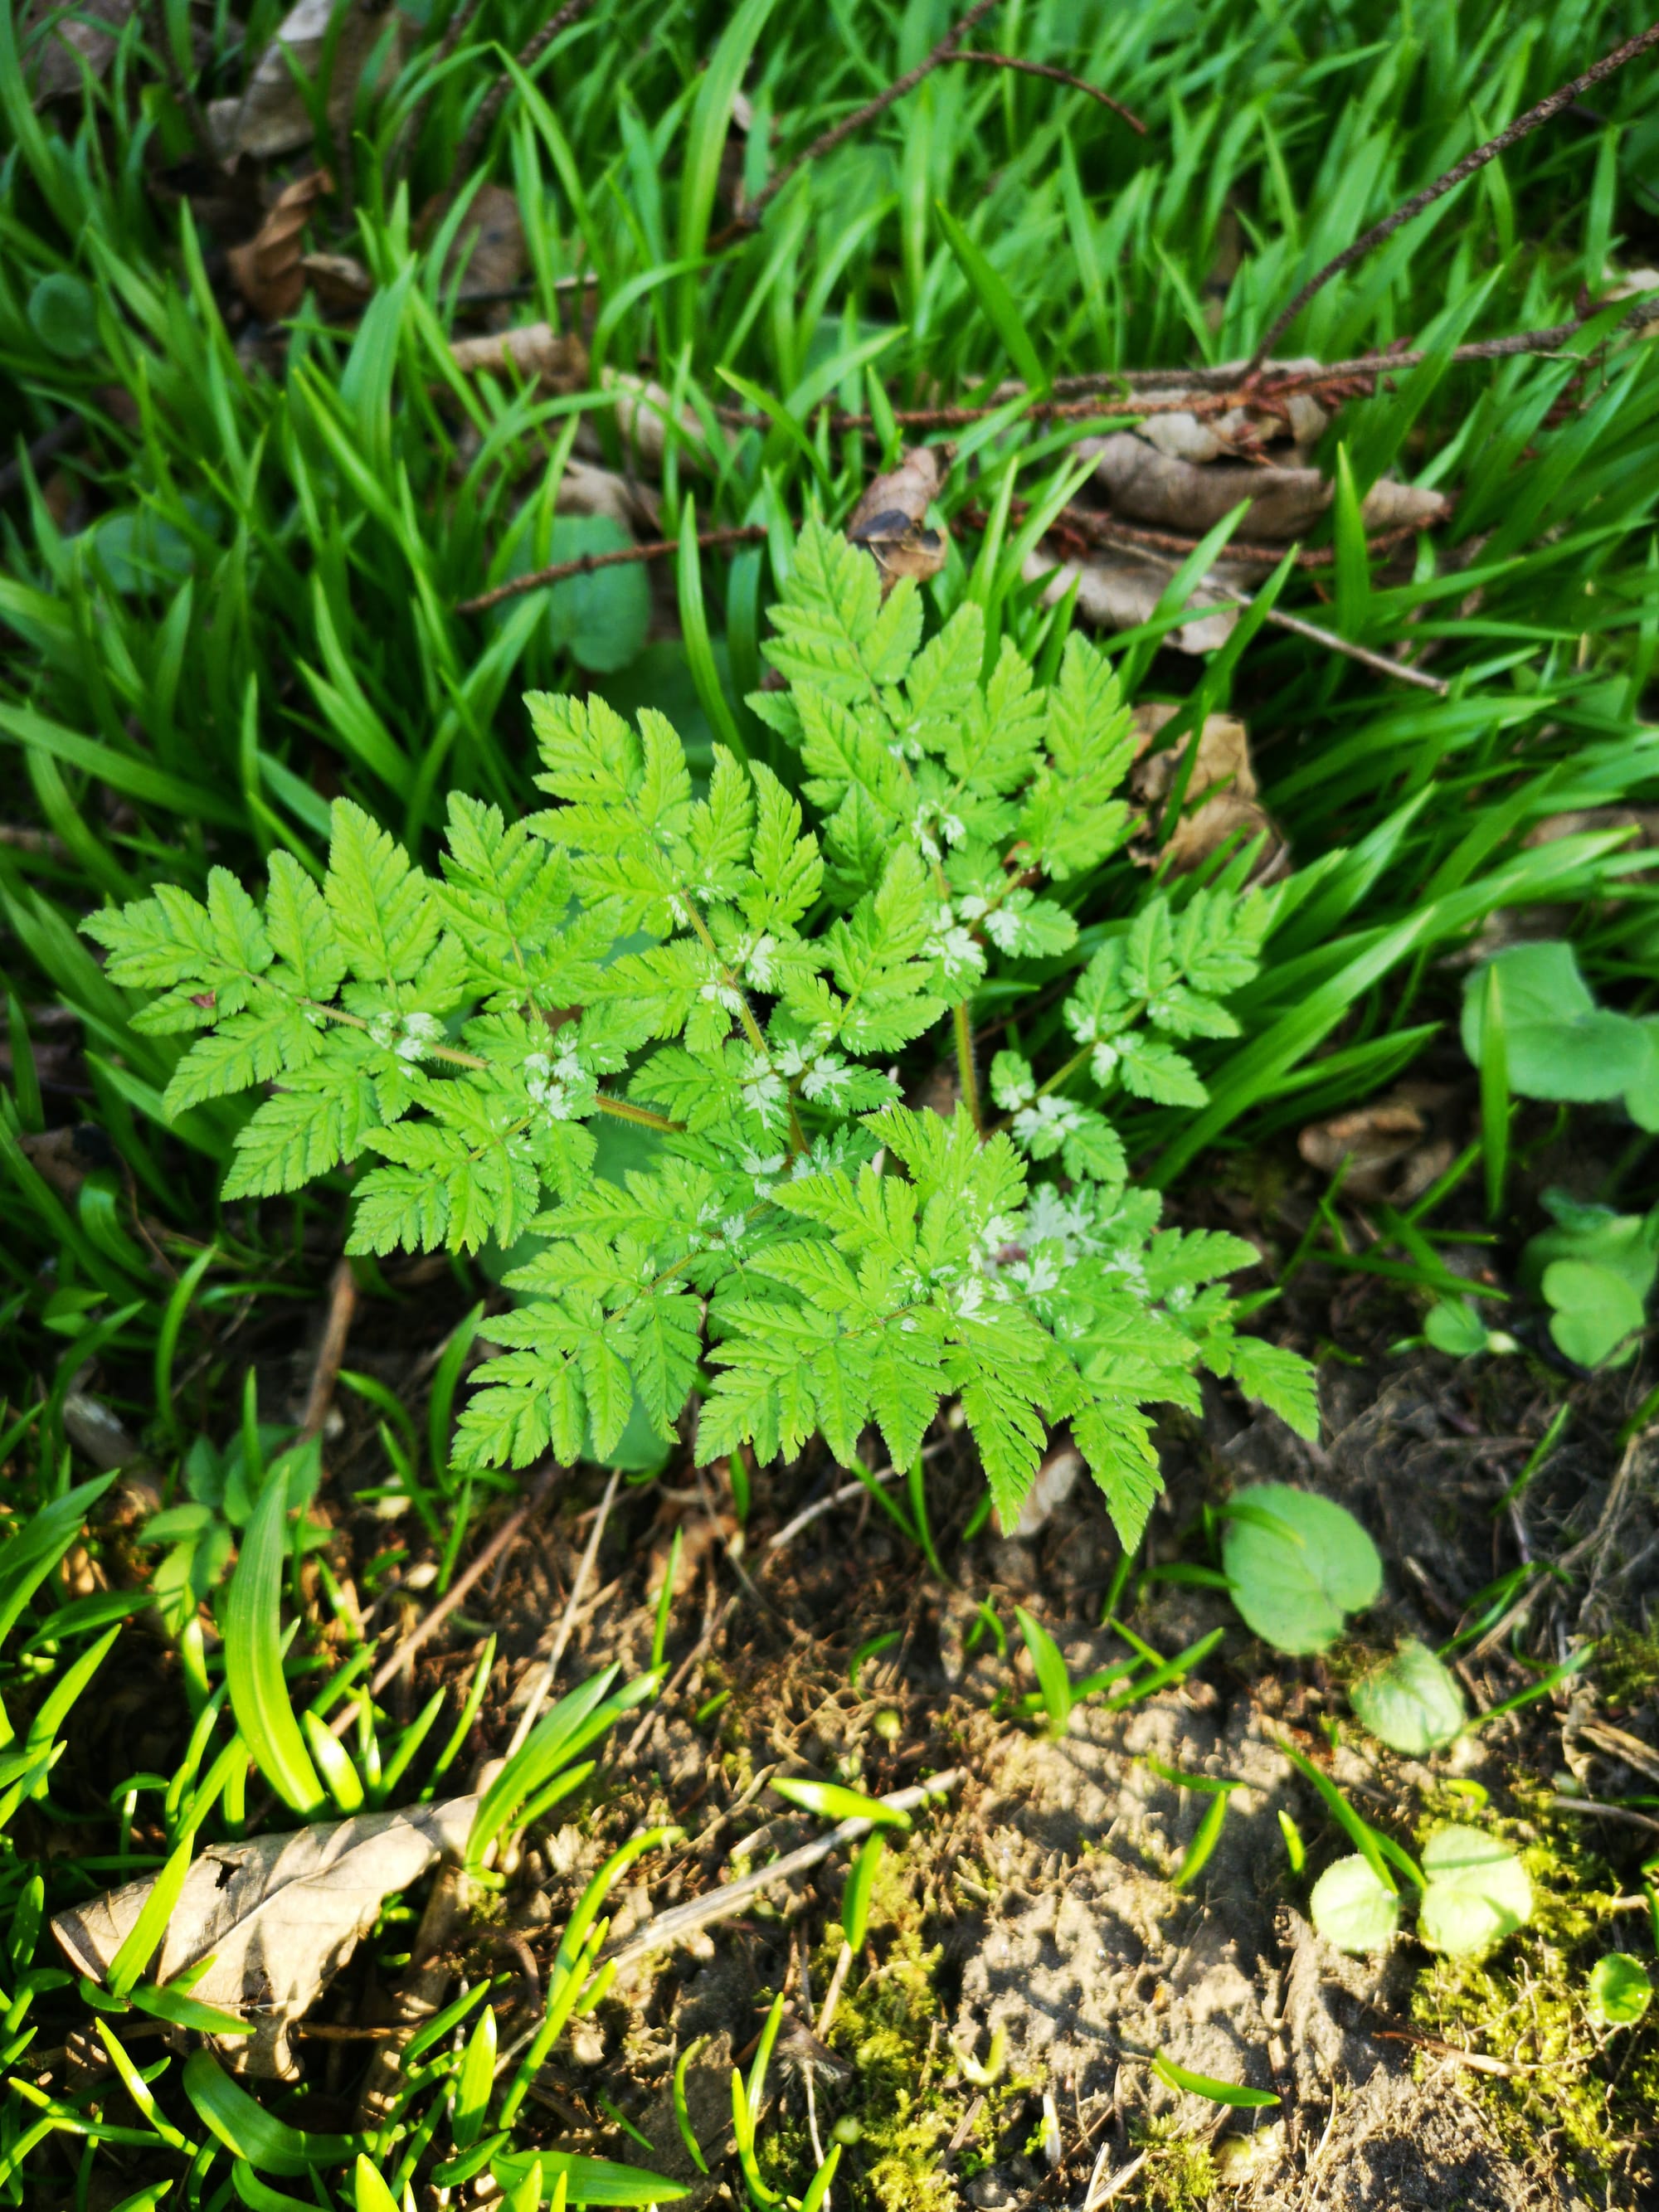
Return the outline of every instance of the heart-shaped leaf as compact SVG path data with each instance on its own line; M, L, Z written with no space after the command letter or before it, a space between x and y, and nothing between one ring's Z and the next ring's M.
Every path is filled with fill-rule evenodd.
M1527 1871L1510 1847L1478 1830L1455 1825L1439 1830L1429 1840L1422 1856L1426 1884L1419 1911L1419 1933L1430 1947L1454 1956L1476 1958L1486 1954L1531 1917L1532 1893Z
M1405 1755L1421 1758L1450 1742L1462 1729L1467 1715L1463 1698L1455 1675L1417 1639L1406 1639L1390 1659L1354 1684L1349 1695L1355 1715L1383 1743Z
M86 281L70 272L58 270L42 277L31 290L27 310L29 322L44 346L62 359L84 359L99 343L95 296Z
M1316 1933L1336 1949L1358 1955L1386 1950L1398 1930L1400 1896L1381 1882L1372 1865L1357 1853L1334 1863L1316 1882L1310 1899L1311 1918Z
M1650 1974L1641 1961L1630 1954L1616 1952L1603 1956L1590 1972L1587 1992L1587 2007L1593 2021L1599 2026L1611 2027L1633 2025L1644 2016L1652 1998L1653 1988Z
M1249 1629L1282 1651L1301 1653L1323 1650L1340 1632L1346 1616L1373 1603L1382 1587L1382 1564L1374 1545L1358 1521L1341 1506L1317 1494L1278 1484L1245 1487L1230 1501L1222 1557L1235 1603Z
M1550 1332L1559 1350L1583 1367L1596 1367L1610 1358L1644 1325L1644 1303L1622 1275L1607 1267L1589 1260L1559 1259L1545 1268L1541 1287L1553 1312Z

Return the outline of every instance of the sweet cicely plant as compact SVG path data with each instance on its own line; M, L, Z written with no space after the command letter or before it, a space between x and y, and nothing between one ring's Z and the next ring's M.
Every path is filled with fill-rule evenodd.
M177 888L88 921L119 983L161 991L137 1026L196 1035L167 1087L169 1109L258 1086L265 1093L239 1133L227 1197L283 1194L359 1162L349 1249L367 1254L545 1240L507 1279L520 1303L489 1324L503 1351L479 1370L459 1440L475 1463L608 1454L638 1400L665 1440L696 1389L698 1455L794 1454L815 1431L845 1462L873 1421L896 1464L908 1465L944 1399L960 1399L1006 1527L1016 1517L1053 1423L1067 1420L1127 1542L1138 1536L1158 1485L1147 1406L1194 1401L1200 1364L1309 1426L1313 1397L1304 1364L1237 1328L1221 1277L1256 1257L1238 1238L1159 1229L1157 1194L1130 1188L1113 1095L1198 1107L1206 1096L1182 1041L1237 1033L1221 1000L1255 973L1268 900L1218 890L1156 890L1083 962L1073 904L1130 827L1118 790L1132 757L1128 714L1106 659L1073 635L1048 688L1006 641L988 668L981 611L967 603L924 643L922 600L907 580L884 599L868 556L816 524L799 538L768 655L787 686L750 702L798 762L799 790L719 746L701 794L669 722L647 709L632 729L599 698L532 697L549 809L520 822L456 793L439 876L428 876L356 805L337 802L325 880L277 852L263 902L216 868L204 905ZM1000 1050L980 1095L969 1002L995 969L1072 954L1078 962L1052 1066ZM608 1116L636 1125L641 1165L597 1175L595 1126ZM903 1095L954 1060L951 1113L903 1104Z

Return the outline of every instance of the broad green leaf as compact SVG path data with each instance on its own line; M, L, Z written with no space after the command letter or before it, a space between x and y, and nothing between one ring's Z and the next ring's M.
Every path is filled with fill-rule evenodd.
M1598 2027L1609 2027L1632 2026L1644 2015L1652 1999L1653 1985L1650 1973L1643 1962L1631 1954L1616 1952L1603 1955L1590 1972L1585 2000L1590 2017Z
M1454 1674L1420 1641L1404 1639L1393 1657L1352 1685L1349 1699L1358 1719L1384 1743L1405 1755L1420 1758L1453 1741L1468 1717L1462 1692Z
M267 1482L256 1504L229 1587L223 1627L226 1670L230 1700L239 1731L262 1772L289 1806L307 1818L320 1810L325 1800L289 1697L283 1667L280 1627L280 1595L287 1550L287 1492L285 1484Z
M313 2168L342 2165L356 2153L357 2143L352 2137L299 2130L278 2119L230 2078L210 2054L198 2049L185 2062L183 2081L187 2097L204 2123L237 2160L245 2160L258 2172L302 2177Z
M1315 1930L1337 1949L1358 1955L1388 1949L1397 1931L1400 1916L1399 1893L1383 1886L1368 1859L1357 1854L1337 1860L1322 1873L1311 1894L1310 1908Z
M1237 2108L1263 2108L1278 2105L1281 2100L1272 2092L1227 2082L1191 2071L1161 2054L1153 2059L1153 2071L1170 2087L1226 2106Z
M885 1850L885 1838L878 1831L868 1838L858 1852L848 1872L843 1896L842 1917L843 1936L848 1947L855 1953L863 1947L875 1881Z
M1645 1304L1621 1275L1607 1267L1589 1260L1556 1259L1545 1269L1541 1283L1542 1293L1553 1310L1550 1334L1566 1357L1586 1367L1597 1367L1608 1361L1644 1326Z
M1455 1825L1437 1831L1425 1847L1422 1864L1427 1884L1419 1907L1419 1932L1429 1947L1458 1957L1480 1958L1530 1919L1533 1902L1530 1883L1523 1865L1510 1846L1477 1830Z
M1430 1308L1424 1320L1424 1334L1431 1346L1451 1357L1459 1359L1476 1356L1486 1348L1489 1331L1474 1305L1467 1299L1441 1299Z
M1054 1638L1041 1622L1022 1607L1015 1607L1016 1620L1036 1672L1042 1698L1048 1717L1050 1732L1057 1737L1065 1734L1075 1694L1063 1656Z
M690 2193L687 2185L651 2170L544 2148L533 2154L496 2155L490 2170L504 2190L519 2186L537 2160L542 2166L542 2197L550 2198L562 2178L569 2206L641 2207L678 2200Z
M95 296L85 280L68 271L55 271L41 278L31 289L27 309L28 320L44 345L63 360L80 360L96 350L99 340Z
M769 1786L777 1794L818 1816L838 1822L850 1819L866 1819L879 1826L905 1829L912 1826L909 1814L842 1785L795 1778L774 1779Z
M1278 1485L1261 1485L1237 1492L1228 1505L1222 1559L1237 1607L1250 1630L1281 1650L1297 1654L1323 1650L1340 1633L1346 1615L1374 1603L1382 1588L1382 1563L1370 1537L1346 1509L1315 1493Z

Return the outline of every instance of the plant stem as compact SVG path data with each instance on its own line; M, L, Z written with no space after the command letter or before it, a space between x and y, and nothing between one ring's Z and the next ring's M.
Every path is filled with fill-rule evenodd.
M628 1102L599 1093L596 1103L601 1113L665 1133L678 1133L685 1124Z
M968 1002L963 1000L954 1007L952 1016L961 1097L976 1130L983 1128L982 1117Z

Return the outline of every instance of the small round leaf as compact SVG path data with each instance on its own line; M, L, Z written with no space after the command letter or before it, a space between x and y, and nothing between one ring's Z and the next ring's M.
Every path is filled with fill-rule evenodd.
M1237 1607L1249 1629L1278 1649L1292 1654L1322 1650L1340 1632L1346 1615L1373 1603L1382 1587L1382 1565L1375 1546L1359 1522L1340 1504L1315 1493L1276 1484L1247 1486L1231 1500L1224 1547L1224 1565Z
M1355 1683L1349 1695L1352 1709L1363 1724L1390 1748L1408 1756L1421 1758L1452 1741L1467 1719L1463 1697L1454 1674L1417 1639L1406 1639L1389 1660Z
M1312 1923L1318 1936L1338 1949L1355 1955L1378 1952L1389 1947L1398 1929L1400 1898L1382 1883L1365 1858L1356 1854L1334 1862L1318 1880L1310 1899Z
M33 287L27 303L27 318L38 337L50 351L62 359L80 360L95 350L99 343L95 297L85 280L66 270L44 276Z
M1610 1358L1644 1322L1644 1302L1620 1273L1589 1260L1559 1259L1552 1262L1544 1272L1540 1288L1552 1308L1551 1334L1565 1355L1583 1367L1596 1367Z
M1522 1863L1507 1844L1479 1831L1458 1825L1438 1830L1429 1840L1422 1857L1426 1885L1419 1910L1419 1932L1429 1947L1457 1957L1483 1956L1528 1920L1533 1908L1530 1883Z
M1653 1995L1651 1976L1641 1961L1630 1954L1616 1952L1603 1956L1589 1973L1586 2002L1592 2020L1598 2026L1611 2027L1631 2026L1644 2017Z
M1466 1299L1443 1299L1429 1309L1424 1322L1424 1334L1431 1346L1451 1357L1460 1359L1479 1354L1488 1347L1488 1329L1474 1306Z

